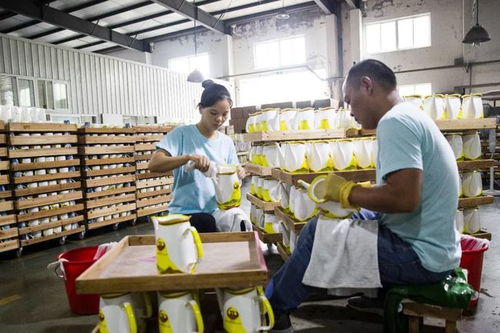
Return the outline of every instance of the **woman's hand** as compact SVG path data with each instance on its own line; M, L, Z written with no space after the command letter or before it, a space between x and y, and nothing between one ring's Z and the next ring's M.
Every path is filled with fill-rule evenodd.
M247 175L246 169L240 165L238 165L237 168L237 174L240 179L244 179Z
M189 160L193 161L195 164L195 168L201 171L201 172L205 172L209 169L210 163L209 159L205 156L203 155L189 154Z

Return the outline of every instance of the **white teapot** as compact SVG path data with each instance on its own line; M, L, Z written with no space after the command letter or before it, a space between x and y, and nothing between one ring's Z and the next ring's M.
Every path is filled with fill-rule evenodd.
M218 205L219 209L225 210L236 207L240 207L241 197L241 184L237 174L237 165L220 165L217 167L217 171L216 175L210 178L213 182L216 194L216 198Z

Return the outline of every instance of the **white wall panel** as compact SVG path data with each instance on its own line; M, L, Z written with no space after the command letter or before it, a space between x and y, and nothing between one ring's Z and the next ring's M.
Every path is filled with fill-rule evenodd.
M144 64L115 58L27 40L0 34L0 73L34 78L66 81L68 86L70 109L72 113L85 114L115 114L149 116L157 115L167 119L178 120L197 119L198 115L195 106L201 95L202 89L201 84L187 83L185 75L171 72L164 68Z

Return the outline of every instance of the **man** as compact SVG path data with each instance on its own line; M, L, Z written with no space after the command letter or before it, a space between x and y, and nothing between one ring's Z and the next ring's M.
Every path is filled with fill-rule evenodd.
M355 64L350 70L343 87L345 103L351 106L352 114L364 129L376 129L378 145L377 168L377 186L363 188L332 173L328 176L325 198L340 202L342 206L348 208L359 207L378 212L378 233L376 237L378 256L378 269L382 286L387 287L396 285L423 284L440 281L458 266L461 254L458 235L454 229L454 220L458 199L458 171L453 153L448 143L432 119L410 103L404 103L397 90L395 76L391 69L381 62L369 59ZM274 275L266 289L266 293L277 315L277 321L273 332L293 332L288 315L307 297L311 288L301 283L310 260L314 242L317 219L312 219L302 230L296 249L284 266Z

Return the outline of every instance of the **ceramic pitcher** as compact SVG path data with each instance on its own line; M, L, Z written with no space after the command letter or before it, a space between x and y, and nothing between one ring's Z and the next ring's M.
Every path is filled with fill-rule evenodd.
M258 176L256 184L257 186L256 193L257 191L257 197L261 199L263 199L264 182L264 178Z
M473 172L468 172L463 174L462 179L462 183L463 195L466 197L474 197L478 196L482 194L482 180L481 173L477 171L471 171Z
M480 138L478 133L474 134L466 135L463 135L462 140L463 138L463 154L466 159L473 160L477 159L481 157L481 143Z
M372 139L372 155L371 153L372 159L372 167L375 168L376 168L377 162L378 146L378 142L376 139Z
M132 295L128 293L123 293L121 294L110 294L102 295L100 299L99 312L99 332L104 333L137 333L137 325L136 318L133 307Z
M457 160L463 159L464 155L463 144L462 136L458 134L448 134L445 136L452 149L456 159Z
M315 116L314 109L312 108L302 108L304 109L300 109L296 115L296 122L298 125L298 129L301 130L310 130L314 129L314 124Z
M194 273L197 265L203 254L203 247L198 233L195 228L190 225L189 221L190 217L185 215L177 214L171 214L166 216L153 216L152 219L157 225L157 229L155 230L156 248L157 268L159 273L174 273L179 272L190 273Z
M464 233L465 230L464 229L465 224L464 223L464 214L463 210L459 209L456 214L455 219L455 224L456 228L459 233Z
M159 306L158 315L159 333L204 333L204 325L199 305L192 293L188 291L167 293L165 292L158 292L158 302Z
M257 146L256 145L255 154L255 164L263 166L264 163L263 158L263 148L265 148L261 145Z
M262 110L261 122L262 132L278 131L280 126L279 109L275 108L267 108Z
M334 140L330 142L331 153L333 164L334 170L347 170L356 168L356 163L354 155L354 146L352 141L346 140Z
M315 111L315 129L319 130L326 129L334 129L336 128L335 119L335 115L336 111L332 108L331 107L328 107L324 108L320 108L319 110Z
M468 233L469 234L473 234L477 232L481 229L481 224L479 210L478 208L467 208L469 209L464 209L464 232Z
M280 167L280 152L279 148L278 143L274 142L274 143L267 144L263 146L261 158L262 165L266 167L276 168Z
M219 305L223 319L223 325L226 332L231 333L257 333L261 331L269 331L274 325L274 316L273 311L269 302L265 296L261 287L254 287L243 289L216 289ZM264 317L268 317L268 322L263 322Z
M262 197L264 201L269 202L278 202L280 199L280 189L279 182L276 180L272 178L266 178L265 180L264 178Z
M265 213L261 216L261 220L259 223L260 228L261 228L267 233L275 233L279 232L279 220L274 214L270 213Z
M280 227L279 231L282 235L282 243L286 250L290 251L290 228L282 221L280 221Z
M280 131L283 131L298 130L298 124L296 123L297 111L296 109L292 109L288 108L289 109L282 109L280 113L280 128L279 126Z
M293 205L293 214L295 218L299 221L306 221L310 219L318 213L318 210L315 203L310 199L306 190L302 188L297 188L296 195L297 198Z
M357 166L362 169L366 169L372 167L372 147L373 147L371 139L358 139L352 141L354 154Z
M289 198L290 194L291 184L283 183L285 182L280 182L279 189L280 189L279 193L280 201L280 206L286 211L290 210L289 209Z
M309 170L307 158L307 145L301 141L295 142L290 142L282 144L281 149L281 153L286 171L294 173L306 172Z
M255 114L250 114L248 118L247 119L245 129L247 133L254 133L256 130L255 125L256 117L255 119Z
M462 115L464 119L479 119L484 118L484 114L482 100L482 94L472 94L470 95L463 95L462 106Z
M462 113L461 106L462 108L461 96L458 94L449 94L451 95L446 95L445 104L445 111L447 119L453 119L451 120L461 119L462 117Z
M343 129L348 129L352 127L352 122L350 114L350 110L342 108L337 111L337 123L338 128Z
M333 163L330 152L331 152L330 146L327 141L313 141L308 143L308 153L307 158L309 167L311 171L316 172L329 171L333 169Z
M444 95L440 94L436 94L429 96L425 97L423 105L424 105L424 112L430 116L433 120L441 120L446 118L445 113Z
M216 200L218 204L219 209L225 210L236 207L240 207L241 197L241 184L237 174L237 165L218 165L218 171L216 177L210 178L214 185L216 196Z
M257 195L257 184L259 176L254 175L252 177L251 175L250 189L250 193L253 195Z
M420 95L406 95L408 96L403 96L403 98L405 102L409 102L413 104L418 108L421 110L423 110L423 103L422 96Z

